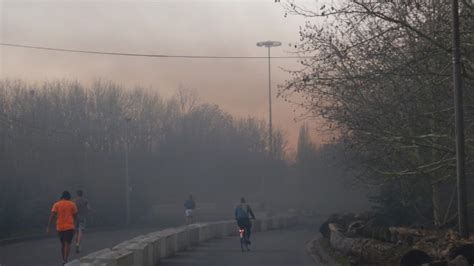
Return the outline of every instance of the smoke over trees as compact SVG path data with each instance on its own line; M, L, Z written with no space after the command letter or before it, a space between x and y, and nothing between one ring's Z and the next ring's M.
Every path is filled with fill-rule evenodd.
M294 205L306 209L316 211L318 214L327 215L337 212L353 212L365 210L369 207L367 196L368 190L360 186L353 180L354 176L352 172L347 170L345 166L347 160L343 145L339 143L332 143L318 146L313 143L310 136L310 128L306 123L301 126L298 141L297 152L294 165L291 166L294 173L294 182L297 184L295 188L297 197Z
M158 203L181 202L188 193L198 194L201 201L216 201L232 203L242 195L248 195L255 200L260 200L260 177L273 175L271 166L284 167L284 139L282 133L276 130L274 147L276 156L268 155L267 128L265 123L254 118L236 119L215 105L200 103L192 92L181 89L172 99L163 99L157 94L139 88L127 89L116 84L98 81L88 87L76 82L61 81L30 84L13 80L2 80L0 84L0 184L0 232L10 233L27 228L43 227L52 202L56 200L63 190L83 189L93 205L95 225L116 225L125 220L125 148L129 149L129 168L133 217L143 217L149 212L152 205Z

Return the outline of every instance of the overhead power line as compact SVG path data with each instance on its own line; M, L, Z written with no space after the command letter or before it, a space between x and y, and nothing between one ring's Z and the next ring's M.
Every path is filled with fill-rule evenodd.
M221 56L199 55L180 55L158 54L151 54L131 53L113 52L109 52L86 50L81 50L60 48L48 47L25 45L20 44L4 43L0 43L0 46L12 47L21 48L52 51L63 52L75 53L94 54L101 55L122 56L141 57L164 58L176 58L199 59L268 59L268 56ZM313 58L308 56L272 56L271 59L294 59Z

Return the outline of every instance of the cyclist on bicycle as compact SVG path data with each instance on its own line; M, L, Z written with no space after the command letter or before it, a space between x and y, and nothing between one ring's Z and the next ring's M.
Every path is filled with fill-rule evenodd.
M248 244L251 244L250 239L251 230L252 224L250 220L250 218L255 219L255 216L252 210L243 197L242 197L240 201L240 204L236 206L235 213L235 218L237 222L238 227L245 230Z

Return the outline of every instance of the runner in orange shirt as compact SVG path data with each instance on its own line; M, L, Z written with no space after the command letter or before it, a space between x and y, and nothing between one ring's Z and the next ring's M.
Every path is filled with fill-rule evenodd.
M47 227L46 232L49 233L51 224L56 216L56 229L58 233L59 238L61 242L61 252L63 261L63 265L67 263L70 251L71 243L74 236L75 230L75 222L78 210L74 202L71 201L71 195L67 190L62 193L61 199L53 205Z

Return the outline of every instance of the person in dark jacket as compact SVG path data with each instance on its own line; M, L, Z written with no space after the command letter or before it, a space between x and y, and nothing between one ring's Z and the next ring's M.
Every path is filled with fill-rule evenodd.
M89 203L87 199L83 197L83 191L81 190L77 190L76 192L77 196L74 200L74 204L75 203L78 210L76 224L76 253L79 253L81 250L81 242L83 238L85 229L86 229L86 219L88 215L91 210Z
M235 209L234 213L237 224L240 229L244 229L246 233L248 244L251 244L250 238L251 232L252 224L250 219L255 219L255 216L250 206L246 203L245 198L241 197L240 203Z
M189 195L189 197L184 203L185 212L186 222L187 225L193 223L194 209L196 208L196 204L194 200L192 195Z

